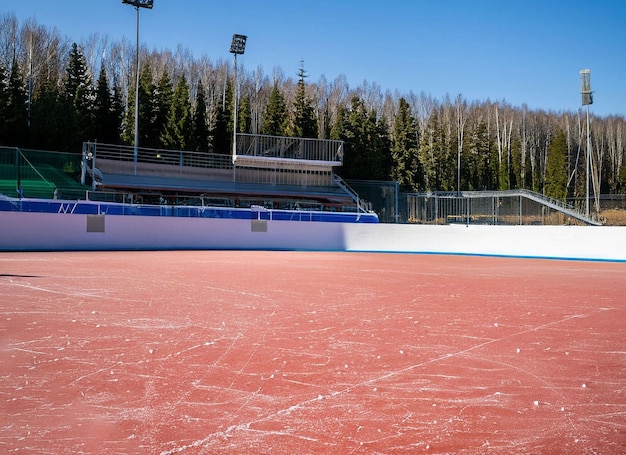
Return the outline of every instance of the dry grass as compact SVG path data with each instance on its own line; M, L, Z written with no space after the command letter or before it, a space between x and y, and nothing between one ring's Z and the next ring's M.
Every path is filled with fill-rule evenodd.
M599 215L599 219L603 222L604 225L611 226L626 226L626 210L620 209L610 209L601 211Z

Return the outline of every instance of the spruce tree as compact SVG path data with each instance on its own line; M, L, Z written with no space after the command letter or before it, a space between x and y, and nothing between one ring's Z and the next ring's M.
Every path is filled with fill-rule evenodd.
M299 71L299 78L294 101L293 112L293 117L290 131L290 135L294 137L317 138L318 134L318 128L317 121L311 101L306 95L305 84L306 73L302 65Z
M96 85L93 116L94 114L94 138L100 142L109 143L114 142L115 138L115 124L112 118L112 101L105 66L101 64L99 76Z
M286 136L286 126L288 118L285 100L279 88L277 83L275 83L272 90L267 108L264 113L261 128L261 134L277 136Z
M469 179L470 189L475 190L486 190L493 189L494 176L491 163L491 153L487 126L485 122L481 120L477 126L472 132L470 136L469 156L466 161L471 170L471 175Z
M232 154L232 127L230 127L231 109L231 104L225 100L231 100L233 92L231 84L226 84L223 102L216 103L213 115L215 119L214 127L211 131L212 141L212 148L214 153L228 155Z
M546 196L551 197L558 200L565 201L567 197L567 144L565 134L563 130L559 129L556 135L552 140L548 148L544 191Z
M332 139L344 140L344 156L343 165L340 171L342 177L354 179L379 179L386 178L385 170L386 156L389 151L389 145L388 134L383 122L378 121L375 111L368 112L364 102L356 96L352 99L350 109L340 109L331 133Z
M161 136L161 140L167 149L184 150L188 148L191 134L191 112L189 98L189 89L184 72L179 79L174 92L165 130Z
M170 113L174 96L173 85L167 71L164 71L153 91L152 98L150 118L150 124L146 126L150 132L151 138L148 140L152 147L159 148L168 148L164 139L164 134L167 130Z
M7 117L9 102L8 77L7 71L0 60L0 144L4 144L8 143L6 139L7 125Z
M149 66L145 66L140 74L139 85L139 147L160 147L158 131L155 131L154 112L154 101L155 87L152 80L152 71ZM135 122L135 83L129 87L129 93L126 114L124 121L122 138L125 143L130 145L134 145Z
M394 125L394 138L392 152L393 164L392 162L391 178L399 183L402 190L413 192L423 188L423 182L422 171L418 157L418 134L416 122L413 116L409 105L404 98L400 98L398 110Z
M70 51L68 65L66 71L63 88L63 99L65 103L67 120L66 126L69 128L66 131L68 139L67 147L69 151L78 153L82 150L82 142L93 139L93 98L92 79L89 73L84 55L82 51L75 42L73 43Z
M63 123L64 119L63 103L59 87L55 81L49 77L49 73L45 66L40 73L43 75L36 86L33 95L31 113L31 127L33 143L33 147L46 150L64 150L67 138L64 136L65 126Z
M197 88L193 112L191 140L190 149L196 151L207 151L209 148L209 142L210 136L207 118L207 108L205 91L201 80L199 80Z
M251 129L251 105L249 96L244 96L240 98L238 106L238 112L237 127L238 133L249 133Z
M25 81L17 62L14 58L7 87L8 101L5 112L5 145L14 146L18 147L27 145L27 132L28 112L27 108L28 96Z
M115 133L114 137L112 139L113 143L118 144L121 142L122 123L125 109L123 99L122 90L116 74L113 79L113 89L111 101L111 126Z
M442 158L441 147L441 126L438 114L435 110L431 115L427 124L425 130L421 136L419 150L418 154L420 163L423 170L424 178L424 186L427 191L438 191L442 190L441 186L440 171L441 166L440 162Z

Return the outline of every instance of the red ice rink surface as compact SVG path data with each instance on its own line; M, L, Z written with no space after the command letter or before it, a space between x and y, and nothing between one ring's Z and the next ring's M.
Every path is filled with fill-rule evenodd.
M197 251L191 252L0 253L0 453L57 454L97 453L116 454L308 454L518 453L616 454L626 452L626 263L398 254Z

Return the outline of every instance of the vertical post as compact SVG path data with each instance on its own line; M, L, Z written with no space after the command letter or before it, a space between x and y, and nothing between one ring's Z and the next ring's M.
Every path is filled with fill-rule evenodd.
M81 175L80 182L83 186L84 185L86 180L86 165L87 165L86 161L87 147L88 147L87 143L83 143L82 153L81 168Z
M236 142L237 136L237 126L238 104L238 98L239 92L238 88L237 67L237 54L244 54L247 37L246 35L233 34L232 40L229 52L234 54L234 70L235 80L233 97L234 95L234 111L233 134L233 147L232 152L233 174L233 182L236 178L236 162L237 146Z
M589 112L589 105L593 103L593 99L590 81L590 69L580 70L581 84L582 105L587 106L586 119L587 129L586 174L586 202L585 206L586 208L585 212L588 219L590 215L589 201L590 195L589 184L591 164L591 150L590 135Z
M232 152L233 174L233 179L235 182L235 172L237 149L237 128L238 106L238 87L237 64L237 53L234 53L234 94L233 92L234 100L234 108L233 131L233 143Z
M122 4L128 4L136 8L136 76L135 99L135 124L134 147L133 162L134 160L134 173L137 173L138 148L139 136L139 61L139 8L153 9L153 0L122 0Z
M589 218L590 214L590 173L591 165L590 167L591 155L590 128L589 117L589 105L587 105L586 122L587 135L586 158L586 217Z
M458 149L457 160L457 192L459 195L461 194L460 189L460 173L461 159L461 155L460 148Z
M138 148L139 134L139 63L139 6L135 6L136 10L136 76L135 99L135 113L134 150L133 157L134 163L134 174L137 175Z
M21 186L21 167L20 150L16 146L15 150L16 154L15 153L16 167L17 172L16 179L17 192L20 199L22 198L23 194Z

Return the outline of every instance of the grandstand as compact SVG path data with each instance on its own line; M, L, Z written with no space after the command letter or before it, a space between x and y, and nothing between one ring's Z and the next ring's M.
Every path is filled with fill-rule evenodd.
M552 225L575 224L600 225L598 221L586 217L574 206L527 190L464 192L401 193L396 182L343 181L333 170L343 163L343 141L338 141L239 134L236 156L210 153L142 148L86 142L82 155L0 147L0 193L17 197L19 187L25 197L85 199L180 205L207 205L231 207L261 206L265 208L376 212L381 222L428 224Z
M194 204L198 203L223 206L246 207L257 205L269 208L338 211L367 211L365 206L354 191L333 172L333 167L342 165L343 141L337 141L239 134L237 156L200 152L141 148L135 151L132 147L97 143L85 143L83 152L84 162L82 181L99 190L99 197L117 197L121 194L131 197L137 197L148 203Z

